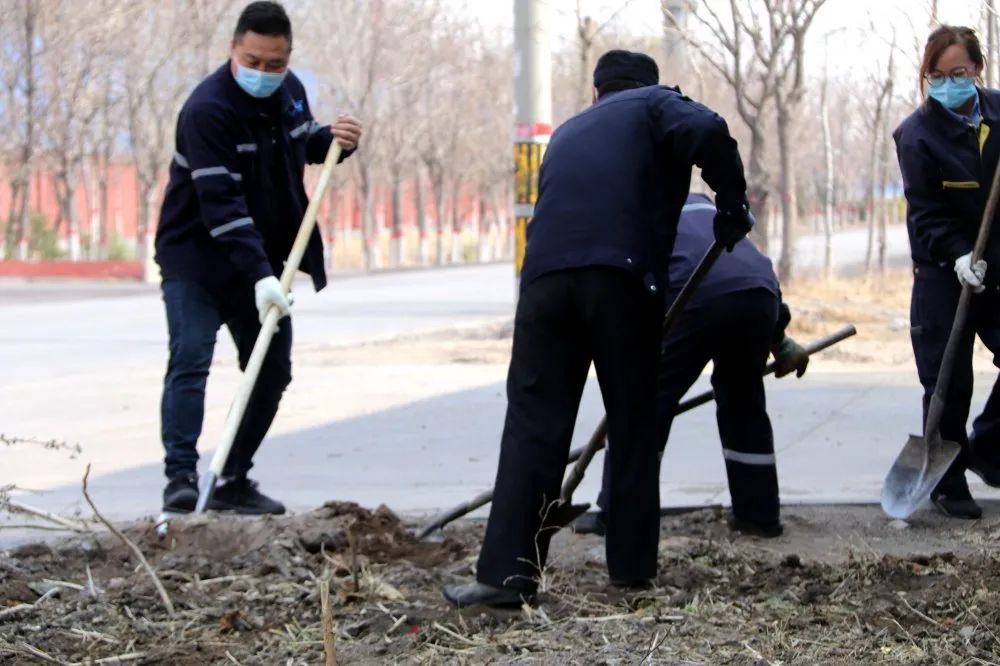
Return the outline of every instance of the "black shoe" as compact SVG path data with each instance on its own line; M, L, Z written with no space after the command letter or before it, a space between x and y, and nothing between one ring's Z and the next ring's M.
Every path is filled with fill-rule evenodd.
M227 481L215 489L208 506L209 509L220 511L231 511L236 513L249 515L284 514L286 509L283 504L263 494L257 490L258 482L243 477Z
M170 479L163 492L163 512L189 513L194 510L199 496L197 476L193 473L177 475Z
M935 506L946 515L951 517L970 520L979 520L982 515L982 510L972 497L964 476L958 480L942 483L931 493L931 499Z
M526 603L532 606L535 602L535 597L533 593L524 592L508 588L499 588L477 582L466 584L452 584L443 586L443 595L445 599L457 608L465 608L473 606L484 606L494 608L519 608Z
M1000 467L995 463L985 459L976 453L973 447L970 457L968 469L978 475L983 482L994 488L1000 488Z
M618 579L612 579L611 583L614 587L624 591L639 591L648 590L653 587L651 580L643 578L643 579L626 580Z
M731 530L747 536L753 536L767 539L780 537L783 533L783 526L779 520L763 522L759 522L741 519L731 515L727 520L728 525Z
M603 511L597 511L595 512L587 512L578 517L572 524L573 531L580 534L595 534L601 536L606 536L606 525L604 521L604 515Z

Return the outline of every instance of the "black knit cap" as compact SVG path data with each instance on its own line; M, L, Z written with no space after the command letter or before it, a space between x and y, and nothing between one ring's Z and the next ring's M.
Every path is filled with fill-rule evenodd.
M646 54L617 49L606 52L598 59L594 72L594 86L598 88L612 81L634 81L646 86L656 85L659 80L659 73L658 68L654 60Z

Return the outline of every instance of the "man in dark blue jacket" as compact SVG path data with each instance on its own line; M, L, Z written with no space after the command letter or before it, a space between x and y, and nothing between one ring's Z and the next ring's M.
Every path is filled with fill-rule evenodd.
M778 378L795 371L800 378L808 366L808 354L784 332L791 318L769 259L758 251L749 239L739 240L731 253L722 255L703 280L685 311L665 338L657 389L659 450L662 457L677 406L710 361L714 364L711 379L717 405L717 419L732 501L731 528L760 537L775 537L781 535L780 507L772 428L766 409L763 373L769 354L774 354ZM683 208L669 265L669 301L673 300L714 241L709 225L717 210L706 195L692 193ZM605 534L606 524L603 512L608 503L607 488L612 484L610 464L604 464L604 486L597 502L602 512L585 514L575 524L576 532Z
M197 499L197 441L202 429L205 389L218 329L225 323L236 343L241 369L248 360L265 314L273 304L286 316L290 307L278 280L308 203L302 179L305 163L321 163L334 139L348 153L356 147L362 128L355 119L342 115L331 128L313 120L302 84L288 68L292 42L291 24L282 6L273 2L252 2L241 12L233 38L230 61L197 85L178 116L175 151L156 236L156 258L161 268L163 297L167 315L170 353L161 406L161 431L168 481L164 494L164 511L192 511ZM284 315L267 354L224 471L222 484L215 492L210 508L255 514L284 512L282 504L260 493L247 477L256 451L270 427L283 392L291 380L292 322ZM320 234L314 230L301 265L319 291L326 283Z
M679 215L688 193L693 165L701 166L703 179L717 192L716 238L730 247L753 226L746 199L746 183L736 143L722 118L672 89L657 86L658 72L652 59L642 54L614 50L600 57L594 74L595 104L562 125L553 135L541 168L538 200L528 234L507 385L508 403L493 503L477 570L477 583L445 586L445 597L455 605L513 606L533 598L544 565L552 530L543 526L545 515L558 499L579 403L591 363L595 364L613 441L608 507L607 561L612 583L624 587L643 586L655 575L659 529L655 386L667 267Z

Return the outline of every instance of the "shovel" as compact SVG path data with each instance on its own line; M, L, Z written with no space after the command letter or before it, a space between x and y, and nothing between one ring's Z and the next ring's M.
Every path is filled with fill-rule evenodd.
M472 499L436 516L417 533L417 539L423 539L455 520L491 502L495 492L491 489L480 494ZM856 334L854 325L847 325L829 336L813 342L805 348L809 355L815 354L832 346L843 340ZM714 398L714 390L710 389L678 404L674 412L675 417L704 404L711 402ZM606 420L602 420L589 441L597 441L597 451L605 446L607 433ZM585 447L581 447L570 452L567 464L576 463L586 449L593 445L589 444ZM767 365L763 374L766 376L775 373L775 363L771 362ZM699 506L699 509L707 507Z
M961 444L941 438L940 425L958 347L965 328L970 303L973 293L971 287L963 286L953 324L942 359L937 380L928 410L923 437L911 435L886 476L881 495L881 506L886 514L895 519L906 519L928 498L961 451ZM1000 168L996 168L986 206L972 255L973 264L982 258L996 210L1000 188Z
M243 418L249 399L258 377L266 354L274 335L280 316L278 306L272 306L268 311L243 374L239 388L228 413L221 440L214 453L209 469L202 476L199 486L199 496L195 510L199 513L204 512L212 496L218 479L221 475ZM333 170L340 158L341 148L335 138L329 149L313 194L283 269L280 280L283 292L287 295L299 267L315 224L320 206L330 182Z

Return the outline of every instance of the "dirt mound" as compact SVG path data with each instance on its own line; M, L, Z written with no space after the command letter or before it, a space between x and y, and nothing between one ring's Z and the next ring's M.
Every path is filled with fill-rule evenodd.
M720 512L708 510L663 518L659 573L652 590L626 595L608 585L602 539L563 532L553 542L551 566L540 574L542 607L504 613L455 612L439 596L442 583L471 578L483 528L477 521L450 525L441 543L417 543L409 525L383 507L372 511L349 503L331 503L306 514L273 518L195 517L174 522L166 539L158 538L151 524L136 524L125 529L155 567L177 610L169 617L149 578L122 544L104 536L21 546L0 559L0 662L84 664L118 657L118 663L171 664L322 664L320 586L329 579L338 663L500 663L523 660L541 664L698 663L726 664L997 663L1000 646L994 627L1000 623L1000 549L994 516L971 527L925 515L900 534L889 529L874 507L797 508L785 511L786 537L772 541L739 538L728 532Z

